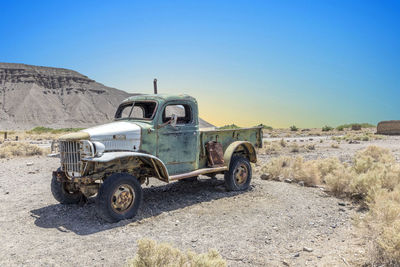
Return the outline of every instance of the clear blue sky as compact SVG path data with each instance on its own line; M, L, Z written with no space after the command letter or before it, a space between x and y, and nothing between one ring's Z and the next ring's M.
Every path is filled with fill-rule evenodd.
M132 92L152 92L152 78L158 77L160 91L167 93L187 93L199 98L201 114L205 119L220 125L231 123L247 126L263 123L278 127L286 127L293 124L303 127L319 127L326 124L334 126L346 122L376 122L389 119L400 119L400 1L189 1L1 1L0 30L0 62L12 62L68 68L76 70L106 85Z

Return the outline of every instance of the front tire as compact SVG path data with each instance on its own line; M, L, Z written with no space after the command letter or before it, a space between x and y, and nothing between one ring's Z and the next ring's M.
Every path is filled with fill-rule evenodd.
M240 156L234 156L231 158L229 170L226 172L224 177L226 186L229 191L239 191L248 189L251 181L252 175L252 169L249 161L246 157Z
M58 181L56 175L52 175L51 186L51 191L53 195L53 196L59 203L64 204L78 204L81 200L83 196L81 192L79 191L73 191L71 190L66 182L62 182Z
M142 189L140 183L137 178L126 173L117 173L113 174L104 181L99 190L96 201L96 208L98 215L108 222L116 222L125 219L129 219L135 216L139 208L142 198Z

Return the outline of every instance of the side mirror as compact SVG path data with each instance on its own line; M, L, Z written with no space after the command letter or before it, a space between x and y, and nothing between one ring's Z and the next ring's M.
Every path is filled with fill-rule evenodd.
M175 114L171 114L170 120L169 120L166 122L158 126L158 129L160 129L169 124L170 125L174 128L176 129L177 119L178 121L178 116Z
M175 128L177 123L178 117L176 114L173 114L172 113L170 122L171 126L173 126Z

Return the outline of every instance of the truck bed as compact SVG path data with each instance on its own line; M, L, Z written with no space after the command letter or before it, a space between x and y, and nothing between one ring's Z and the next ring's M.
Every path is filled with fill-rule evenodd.
M205 148L206 144L210 141L216 141L221 143L223 147L224 152L230 144L236 141L247 141L251 143L256 147L262 147L262 138L263 136L262 131L262 127L254 127L252 128L226 129L218 129L214 130L200 129L200 158L199 167L205 167L207 164L206 150Z

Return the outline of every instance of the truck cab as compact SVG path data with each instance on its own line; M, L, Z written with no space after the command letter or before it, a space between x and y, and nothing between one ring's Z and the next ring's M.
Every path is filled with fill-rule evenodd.
M52 191L55 198L63 204L72 204L96 195L96 206L100 215L107 221L116 221L133 217L136 213L141 201L142 190L141 185L153 177L168 183L174 181L192 179L200 175L214 176L219 173L224 174L228 190L246 190L251 180L251 162L256 162L255 147L262 147L262 128L255 128L228 130L199 130L198 106L196 99L187 95L156 95L137 95L124 100L117 109L114 121L60 137L59 142L61 165L57 171L53 172Z

